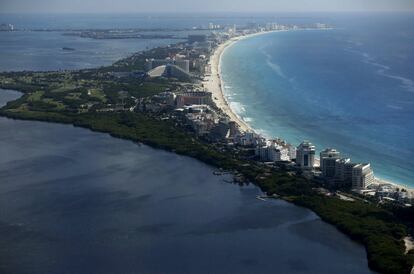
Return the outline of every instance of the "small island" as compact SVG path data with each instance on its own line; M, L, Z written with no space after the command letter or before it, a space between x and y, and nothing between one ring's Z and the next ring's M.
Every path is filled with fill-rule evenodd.
M75 49L70 47L62 47L62 50L65 51L75 51Z

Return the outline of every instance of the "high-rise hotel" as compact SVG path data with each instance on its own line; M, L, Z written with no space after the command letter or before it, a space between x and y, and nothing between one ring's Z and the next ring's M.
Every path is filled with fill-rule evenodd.
M311 143L307 141L304 141L298 146L296 154L296 163L300 168L305 169L313 169L313 168L315 164L315 146Z

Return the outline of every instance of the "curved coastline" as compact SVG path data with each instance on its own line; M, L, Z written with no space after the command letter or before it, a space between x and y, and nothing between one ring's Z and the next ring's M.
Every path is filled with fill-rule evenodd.
M221 109L224 113L230 117L230 119L236 122L241 130L245 132L252 132L257 133L251 125L250 125L232 109L224 93L224 84L221 72L221 63L224 52L239 41L261 35L279 32L284 32L287 30L281 30L277 31L266 31L245 35L234 37L219 45L211 56L209 65L212 74L204 80L203 84L206 89L212 92L213 100L217 107ZM404 188L414 196L414 187L404 184L398 183L378 177L375 177L376 183L381 184L389 184L400 188Z
M281 31L270 31L266 32L262 32L246 35L234 37L230 39L219 45L211 56L209 64L210 70L210 75L205 78L203 82L203 86L209 91L213 94L213 100L217 107L221 109L224 113L230 117L230 119L236 122L241 130L245 132L255 132L253 128L237 114L233 111L224 94L224 89L223 91L224 84L221 75L221 64L222 56L227 49L236 43L242 40L260 35L267 34Z
M117 131L117 129L99 128L100 127L97 128L92 125L90 125L90 129L103 132L114 132L111 130ZM310 204L302 203L301 205L298 201L297 205L298 204L302 206L307 207L316 212L318 212L318 208L313 208L315 207L310 206ZM119 138L128 139L135 139L126 135L118 134L114 134L111 136L121 137ZM232 45L239 40L247 38L252 36L244 36L235 41L234 41L225 47L221 53L231 45ZM338 224L334 221L336 220L331 220L324 218L323 220L337 225ZM157 148L157 143L158 142L151 142L150 145ZM221 91L221 84L219 85L222 98L225 100L224 94ZM228 105L226 101L224 101L227 106L228 110L232 111L231 110L230 106ZM158 146L160 148L167 149L168 151L169 147L162 146ZM199 155L192 155L192 157L196 158L200 157ZM246 124L249 129L249 126L243 121L234 114L237 118ZM216 75L216 76L220 77L218 69ZM85 124L84 124L80 126L87 127L89 126ZM262 32L264 33L258 33L260 34L264 34L269 32ZM219 62L218 62L217 67L219 70ZM175 149L170 149L170 150L175 152ZM201 160L204 161L203 158L201 157ZM219 61L221 59L219 57L218 61ZM60 122L62 121L57 121ZM73 122L68 122L71 123Z
M280 204L281 203L283 207L281 213L282 215L281 220L285 220L283 216L288 216L289 219L293 219L295 220L288 222L296 224L297 213L295 214L290 214L286 215L285 213L291 206L293 209L297 208L300 212L308 210L303 208L297 207L293 204L289 205L284 201L280 201L269 199L265 202L256 198L253 192L249 192L251 191L250 189L248 193L244 192L240 192L236 191L235 193L236 197L241 197L246 200L249 204L249 208L253 207L254 208L258 207L262 215L263 213L266 220L266 212L274 212L274 208L270 205L274 203ZM307 230L307 232L303 230L293 230L292 235L296 235L301 240L301 244L305 243L309 241L317 246L320 246L319 241L314 240L313 236L306 236L309 235L316 235L314 233L320 231L321 228L325 227L327 228L322 230L327 233L332 230L335 233L339 233L336 228L329 226L331 225L326 225L326 223L322 221L318 221L317 222L311 221L317 224L312 226L311 230ZM207 171L209 175L212 178L213 182L216 180L218 181L217 188L214 188L214 183L213 184L213 188L208 187L208 189L212 189L211 193L216 193L218 188L220 193L219 197L214 198L214 202L222 197L223 201L227 201L233 197L234 188L233 190L234 185L226 184L222 185L222 183L220 180L221 177L217 177L217 175L212 174L212 170L208 169ZM125 142L120 140L116 141L117 140L112 140L112 141L105 137L102 137L100 133L99 135L96 135L98 139L102 139L106 141L103 143L107 145L107 141L116 142L117 145L111 147L115 147L117 151L119 150L124 152L127 156L132 157L138 157L133 159L138 159L143 161L147 163L149 161L153 161L159 164L159 161L157 161L155 156L147 158L147 155L144 160L139 156L135 156L138 154L133 149L129 152L124 148L122 144L125 144L125 146L129 146L134 144L129 144L129 142ZM124 225L124 227L128 227L133 225L136 227L141 228L137 231L145 236L148 231L148 229L152 228L154 229L166 227L163 223L161 224L152 224L152 219L141 218L140 220L133 222L133 224L128 223L126 224L123 223L120 225ZM169 190L164 187L162 189L166 190L163 192L158 191L156 196L163 198L164 192L168 194L164 202L176 204L174 205L177 206L176 201L177 196L181 193L182 189L169 185L173 189ZM274 229L259 229L260 236L264 234L265 231L269 235L276 235L274 241L278 242L278 237L288 243L292 243L295 238L289 238L285 236L281 237L277 230L279 227L282 231L286 231L282 225L282 228L279 224L279 219L276 218L275 224L276 234ZM176 156L172 155L163 153L165 152L153 150L152 148L148 148L145 146L143 147L137 148L142 154L146 155L145 152L147 149L157 154L162 153L161 158L166 162L170 161L163 158L167 157L180 158L180 161L172 161L178 163L179 166L183 165L185 168L186 166L185 162L187 157L181 160L181 156ZM364 256L365 255L364 251L362 247L360 247L360 252L352 252L353 256L356 256L352 259L357 259L358 261L354 264L358 266L358 265L362 264L362 268L361 273L364 269L369 273L374 273L369 271L366 266L366 260ZM70 136L67 134L75 130L75 136L78 131L82 136L86 136L90 139L91 134L93 138L94 133L88 133L88 131L74 129L70 129L71 127L64 126L60 126L56 125L59 132L66 132L65 136ZM335 239L339 236L339 243L342 243L341 238L345 241L343 245L345 250L349 250L349 248L353 246L357 247L360 245L357 245L351 241L345 235L341 235L336 236L334 235ZM136 186L131 188L128 193L132 193L131 195L137 194L140 198L142 196L148 197L142 193L143 189L141 188L143 184L139 184L141 187ZM195 239L200 239L203 235L209 237L209 234L206 235L205 230L203 230L199 233L193 233L185 234L186 237L190 237L190 239L194 238ZM248 228L245 232L241 231L242 235L247 234L242 240L238 240L242 243L249 240L249 235L255 235L254 229ZM87 193L88 197L94 194L95 185L91 182L88 184L79 184L88 189ZM250 216L253 214L251 218L258 222L257 217L254 213L258 211L252 211L254 212L248 210L242 212L241 216L246 219L246 216ZM146 197L145 200L140 200L141 207L137 208L139 212L146 207L148 201L148 205L151 208L152 200L150 199L146 201ZM73 155L79 155L75 151L74 154L64 153L66 157L58 158L58 161L69 161ZM104 229L101 235L100 231L95 231L91 234L92 240L96 239L92 237L100 236L101 237L108 235ZM266 242L270 239L273 239L269 236L265 237L259 237L259 240L253 242L258 243L258 248L263 249L259 246L262 241ZM120 201L121 202L116 203L116 207L122 210L121 206L130 205L128 198L124 202ZM46 152L47 155L53 155L53 148L58 149L59 152L61 152L60 148L62 144L60 142L58 146L52 146L50 150L51 152ZM194 199L192 195L187 195L184 197L180 196L180 201L184 200L185 201L191 201ZM189 188L193 187L196 189L200 190L200 186L196 183L195 185L194 183L197 180L191 179L188 181L193 183L189 187ZM101 193L107 193L105 192L97 192L97 193L105 201L110 200L112 196L108 197ZM98 182L96 186L99 186L103 181L105 184L105 180L103 176L98 174L98 175L94 174L99 178ZM90 141L92 145L93 143L98 148L102 148L102 143L96 140ZM56 126L49 126L42 123L38 123L37 126L40 127L45 127L53 130ZM226 210L222 210L219 212L223 212L229 214L234 212L227 209L232 209L233 207L226 206ZM310 220L314 220L315 216L312 212L311 214L304 217L310 216L308 220L307 218L304 219L305 223ZM231 243L232 239L228 239L227 233L224 233L223 236L226 240L225 242L230 242L229 247L231 249ZM162 245L163 241L162 235L160 235L158 242L154 242L154 245ZM116 158L124 159L124 154L114 156L115 154L110 154L112 151L107 153ZM175 220L174 223L174 229L180 228L181 224L180 222ZM125 240L121 241L115 242L115 244L119 244L119 242L123 243L124 245L128 245L128 240L123 237L121 237ZM350 266L348 263L346 267L349 268L349 271L352 272L352 270L359 269L358 267ZM114 184L108 183L108 187L113 185L114 187L117 186L125 191L122 184L120 187L119 184ZM58 173L62 170L58 168L65 168L65 165L59 165L57 170L52 171ZM102 215L106 212L110 214L115 213L110 210L102 210L98 212L103 212ZM70 190L64 194L73 197L74 193ZM54 136L53 138L59 139L59 135L55 132L49 136ZM136 169L128 165L123 172L123 173L130 169L134 170ZM37 203L43 205L44 201L41 196ZM53 184L45 184L45 188L46 187L54 188ZM54 244L58 246L62 243L63 239L62 241L55 241ZM70 207L73 211L73 206L69 198L69 205L66 206ZM238 209L239 202L237 201L235 204L234 210ZM81 158L83 162L88 162L88 158L82 157ZM160 210L164 209L169 207L165 205L160 208L156 207ZM95 205L87 208L87 210L93 210L95 207ZM197 222L197 230L195 227L192 231L198 231L199 224ZM323 247L326 246L326 248L330 249L332 245L322 245ZM108 240L106 247L110 246L112 242ZM101 154L99 149L95 149L94 152ZM232 221L230 217L229 224L232 229ZM191 224L184 224L187 230ZM163 182L163 179L158 179L156 183ZM76 235L77 230L73 230L75 231L69 235L71 236L74 234ZM80 142L78 139L80 138L76 138L81 144L83 142L83 138L80 139ZM47 226L47 222L46 225L41 225L40 228L42 229ZM65 207L67 203L62 202L62 207ZM162 228L160 234L163 234L163 231L168 231ZM217 216L213 215L213 221L216 220ZM210 178L209 183L204 186L210 186L211 180ZM189 158L188 161L194 161L194 158ZM202 193L207 193L206 189L203 189ZM354 262L346 258L349 256L344 256L349 262ZM205 165L201 162L199 165L202 167ZM200 207L194 207L194 210L198 210ZM338 264L338 269L341 270L341 265ZM76 166L78 162L74 161L75 164L70 164ZM232 233L236 235L236 236L240 234L239 230L238 233ZM99 202L96 206L97 207L102 205ZM111 188L107 191L116 191ZM206 223L211 220L202 220ZM44 132L44 130L39 130L36 132ZM107 168L111 168L112 166L106 167L108 166L102 165ZM94 250L90 251L88 250L92 255ZM338 255L344 255L341 251ZM172 190L174 190L178 192L178 194L175 193ZM83 148L78 151L85 151ZM166 236L169 237L167 232L165 232ZM84 144L85 148L89 144ZM40 150L36 146L36 151ZM152 237L150 232L148 237ZM277 250L280 248L275 248L272 250ZM29 161L33 160L30 156ZM120 160L121 165L122 164L123 160ZM193 174L199 174L199 171ZM205 175L198 175L202 177L207 175ZM170 179L167 175L167 181ZM62 189L59 186L55 186L60 189ZM217 226L214 226L210 229L213 229ZM28 258L33 258L33 256L29 256ZM28 123L21 122L25 125ZM143 174L141 177L146 178ZM182 205L181 201L178 206ZM221 223L218 227L222 227ZM71 248L70 244L67 248ZM291 245L283 245L288 247ZM153 175L155 173L149 172ZM223 187L226 189L219 189ZM194 195L198 194L196 191ZM107 202L111 205L113 203ZM130 211L134 209L129 208ZM87 223L90 221L88 220L85 222ZM281 261L285 260L283 257ZM144 152L140 151L144 149ZM145 168L142 170L145 172ZM116 172L114 172L114 173L116 177ZM76 188L76 191L80 188ZM148 194L145 191L144 194ZM119 196L115 196L116 199ZM44 213L49 215L50 213ZM213 213L217 215L217 212ZM102 216L98 214L98 217ZM69 222L73 220L69 219ZM274 222L270 222L271 225ZM59 234L59 231L55 232ZM221 237L216 235L215 237ZM119 238L115 237L115 240ZM329 255L329 251L326 253ZM151 187L149 191L153 188ZM261 193L259 191L258 195ZM62 199L65 201L67 199ZM276 209L276 214L278 212ZM82 191L82 188L79 189ZM46 145L42 143L42 145ZM95 170L96 168L92 168ZM61 209L60 207L57 209ZM44 212L38 213L40 214ZM173 226L169 226L170 228ZM312 229L314 230L312 233ZM213 245L214 243L210 244ZM106 151L106 149L103 150ZM251 187L248 188L251 189ZM266 222L265 227L267 223ZM243 225L242 228L243 231ZM94 156L89 156L92 157ZM226 176L228 175L223 175ZM20 192L15 192L18 193ZM201 195L204 196L206 195ZM116 214L116 209L115 212ZM167 218L168 220L168 215ZM114 225L117 226L119 225ZM113 234L116 235L118 234ZM181 240L183 239L178 239ZM80 256L83 254L79 255ZM266 271L261 271L264 272Z
M211 92L213 96L213 100L217 107L219 108L234 121L236 122L242 131L249 132L253 132L257 133L252 126L237 114L231 107L224 93L224 83L221 74L221 65L222 57L225 51L229 48L235 44L240 41L258 36L267 34L284 32L291 31L296 31L294 30L274 30L270 31L263 31L255 33L233 37L219 45L211 56L209 64L210 71L210 75L205 77L203 81L203 85L207 90ZM303 30L310 30L308 29L300 29Z

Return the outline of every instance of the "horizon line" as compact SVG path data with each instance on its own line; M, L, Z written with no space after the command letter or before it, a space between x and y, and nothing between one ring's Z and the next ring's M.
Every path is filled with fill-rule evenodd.
M306 11L302 10L266 11L227 11L223 10L211 11L190 11L192 10L184 11L117 11L113 12L107 11L54 11L50 12L44 11L0 11L0 14L40 14L44 15L61 14L186 14L184 15L191 14L263 14L298 13L304 13L302 14L311 13L414 13L414 9L410 10L404 9L399 10L314 10Z

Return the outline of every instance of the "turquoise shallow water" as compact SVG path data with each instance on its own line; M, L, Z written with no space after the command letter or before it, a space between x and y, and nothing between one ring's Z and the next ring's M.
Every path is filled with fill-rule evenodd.
M223 55L221 65L226 96L233 109L256 130L267 136L281 137L296 145L302 140L307 139L316 144L319 150L329 146L336 148L356 161L371 162L378 177L409 185L414 187L414 168L410 161L414 156L414 65L414 35L410 27L414 22L414 17L408 13L400 16L357 16L352 18L337 20L335 30L300 31L265 34L241 41L228 48Z

